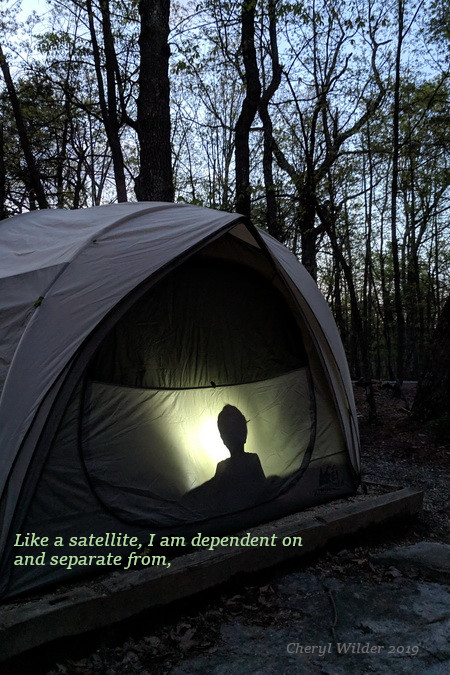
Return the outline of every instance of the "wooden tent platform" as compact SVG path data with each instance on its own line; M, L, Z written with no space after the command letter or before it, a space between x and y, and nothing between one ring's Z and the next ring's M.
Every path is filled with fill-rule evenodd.
M132 571L116 571L87 582L80 582L39 597L5 604L0 607L0 660L5 660L56 639L75 635L114 624L155 606L167 604L205 590L228 580L238 573L250 573L265 569L287 560L300 557L318 550L334 539L355 534L360 531L395 520L416 515L422 507L423 492L405 488L374 496L361 495L314 507L302 512L250 529L251 536L270 537L276 534L277 546L225 547L212 550L199 549L172 559L170 568L155 566ZM301 546L281 545L282 540L288 537L302 537Z

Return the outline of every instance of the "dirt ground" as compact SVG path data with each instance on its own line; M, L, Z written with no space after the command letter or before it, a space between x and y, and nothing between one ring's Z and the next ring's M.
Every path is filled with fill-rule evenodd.
M368 409L363 388L355 387L355 395L358 413L362 448L361 457L363 480L412 487L425 490L424 509L421 517L404 538L412 542L422 540L446 541L449 534L448 514L449 510L450 422L432 422L425 425L412 421L409 416L409 410L413 401L416 388L414 384L404 384L403 389L404 399L393 398L392 390L379 384L375 386L375 394L379 424L371 424L368 420Z
M291 635L293 625L302 626L306 636L308 619L317 601L313 621L322 613L331 641L339 618L351 606L350 599L341 605L335 601L344 582L352 588L351 600L356 603L361 583L376 591L377 586L398 595L410 593L417 598L426 586L419 572L406 575L394 567L374 564L373 555L389 548L423 541L448 543L448 503L450 432L443 425L431 424L424 427L410 421L408 411L414 395L414 385L404 385L404 399L393 399L392 391L378 384L375 392L380 423L370 425L363 388L355 388L362 443L363 481L399 486L410 486L426 490L423 513L417 520L387 531L379 531L341 543L318 555L253 576L237 579L223 587L157 612L150 612L115 628L55 645L40 651L32 665L23 665L20 672L47 673L51 675L101 673L108 675L132 673L148 673L152 675L204 673L208 675L232 675L250 672L264 675L272 673L408 672L411 668L417 672L438 673L445 672L444 658L430 647L430 663L420 662L414 669L406 659L394 661L397 666L360 665L344 666L318 659L306 662L296 659L277 661L275 648L269 648ZM442 617L437 615L428 622L440 627ZM439 593L434 584L428 584L427 592ZM305 588L313 589L318 585L317 594L305 592ZM361 635L373 629L362 626ZM299 605L298 594L305 600ZM411 600L405 595L404 604Z

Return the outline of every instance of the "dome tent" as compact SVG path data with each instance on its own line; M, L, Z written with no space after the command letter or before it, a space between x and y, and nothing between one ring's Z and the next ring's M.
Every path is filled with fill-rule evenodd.
M0 496L0 593L7 597L83 572L83 567L66 568L47 564L56 535L66 543L71 536L116 532L133 534L146 541L149 533L223 532L243 528L353 491L359 481L359 443L351 384L342 344L328 306L310 276L287 249L266 234L249 225L242 216L181 204L140 202L117 204L73 211L55 210L35 211L3 221L0 232ZM14 566L16 532L50 537L45 565ZM237 461L217 424L218 415L227 405L238 411L246 427ZM74 552L65 546L54 549L58 555ZM38 553L23 547L20 554Z

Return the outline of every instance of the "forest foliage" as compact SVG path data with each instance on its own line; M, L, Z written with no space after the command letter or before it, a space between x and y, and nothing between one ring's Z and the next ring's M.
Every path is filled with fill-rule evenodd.
M0 214L3 218L35 208L59 207L71 209L117 201L154 199L179 201L226 210L238 210L288 246L313 275L333 310L355 378L417 379L429 361L431 336L450 290L449 165L449 12L445 0L304 0L185 1L153 0L48 0L48 11L25 18L13 0L5 4L0 33L0 113Z

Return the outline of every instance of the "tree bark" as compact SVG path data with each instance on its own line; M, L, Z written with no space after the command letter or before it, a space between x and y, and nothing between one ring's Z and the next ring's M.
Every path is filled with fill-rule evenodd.
M236 211L250 218L251 203L250 190L250 164L249 137L250 129L258 109L261 91L254 39L255 35L255 16L256 0L245 0L242 4L241 22L242 32L241 42L245 74L246 95L242 105L242 109L236 124L235 133L236 207Z
M137 129L140 148L140 172L135 182L135 192L138 200L174 201L174 190L171 155L170 120L170 88L168 72L170 51L168 43L170 6L170 0L139 0L139 12L141 20L141 29L139 39L140 55L139 94L137 104Z

